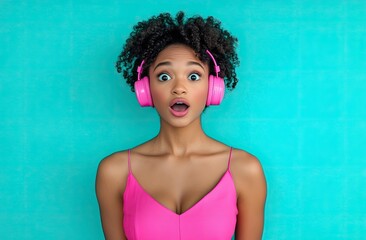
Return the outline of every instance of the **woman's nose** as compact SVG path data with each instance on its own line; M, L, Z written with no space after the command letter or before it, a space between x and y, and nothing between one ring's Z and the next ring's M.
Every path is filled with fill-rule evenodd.
M175 79L175 81L174 85L172 89L172 94L179 95L187 93L187 90L185 85L184 84L184 79Z

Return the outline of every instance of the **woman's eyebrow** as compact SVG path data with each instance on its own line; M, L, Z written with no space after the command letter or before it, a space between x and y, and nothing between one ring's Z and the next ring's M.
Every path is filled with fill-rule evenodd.
M155 66L154 71L155 71L157 67L162 66L171 66L172 65L171 62L167 61L163 62L161 62Z
M195 65L199 66L204 70L205 70L203 66L198 62L192 61L190 61L186 64L189 65Z

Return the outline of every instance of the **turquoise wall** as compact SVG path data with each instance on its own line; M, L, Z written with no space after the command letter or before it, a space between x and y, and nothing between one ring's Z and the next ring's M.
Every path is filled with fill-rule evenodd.
M221 106L209 108L204 114L203 120L206 131L214 137L232 146L245 149L258 157L262 162L268 182L268 193L264 239L362 239L366 233L366 166L365 162L366 150L366 1L256 1L155 1L74 1L0 1L0 239L103 239L94 187L96 168L101 159L112 152L131 147L153 136L158 131L158 118L153 109L140 109L134 96L113 67L123 42L135 23L159 12L184 10L189 14L212 15L222 20L224 26L240 39L239 52L241 64L237 71L240 79L237 89L227 94Z

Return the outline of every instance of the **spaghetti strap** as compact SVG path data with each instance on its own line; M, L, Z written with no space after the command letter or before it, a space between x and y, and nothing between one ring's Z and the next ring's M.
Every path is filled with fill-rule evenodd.
M128 151L128 165L129 175L131 173L131 169L130 156L130 148Z
M230 152L228 162L227 171L231 172L230 171L230 167L232 152L232 147L230 147Z

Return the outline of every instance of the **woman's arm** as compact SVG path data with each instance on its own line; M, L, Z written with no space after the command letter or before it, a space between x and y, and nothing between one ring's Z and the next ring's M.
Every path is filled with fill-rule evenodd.
M260 240L262 237L264 222L264 209L266 197L266 183L264 174L260 163L256 157L242 151L238 151L235 158L236 159L235 164L232 169L233 174L235 177L236 186L238 197L238 215L235 236L235 240Z
M126 183L127 174L128 172L127 157L125 153L115 153L103 159L99 165L96 180L96 193L99 205L100 213L104 235L106 240L125 240L126 238L123 229L123 194Z

